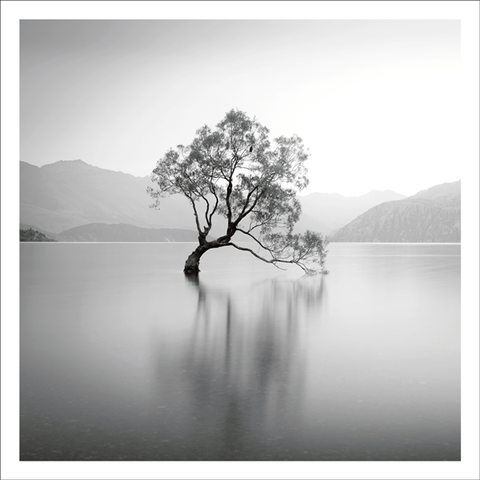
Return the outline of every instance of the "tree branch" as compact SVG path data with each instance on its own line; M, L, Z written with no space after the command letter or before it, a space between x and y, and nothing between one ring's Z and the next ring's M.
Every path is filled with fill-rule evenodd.
M272 264L277 268L282 269L280 270L285 270L275 264L282 261L280 261L273 259L270 260L266 259L259 255L257 253L250 249L245 247L241 247L232 242L228 242L223 246L232 246L237 249L243 251L249 252L250 253L258 259L266 263ZM289 262L287 263L291 263L293 262Z
M192 206L194 214L196 226L198 231L199 235L202 235L203 233L200 226L199 221L198 213L196 208L195 203L192 197L184 192L183 191L184 194L189 200Z
M292 264L296 265L302 269L306 274L311 274L313 271L307 267L299 260L291 259L293 260L286 260L275 258L269 259L271 260L266 259L247 247L241 247L232 242L225 244L225 246L232 246L239 250L248 252L254 256L258 259L266 263L274 265L277 269L284 270L276 264L280 263L287 264Z
M205 201L206 205L206 209L204 214L207 225L208 230L210 230L211 226L211 222L209 219L209 217L210 203L209 203L207 198L202 194L200 194L200 197Z
M212 182L209 186L211 193L214 195L215 199L215 204L210 214L209 218L209 222L210 226L212 225L212 221L213 215L217 209L219 201L219 199L214 186Z
M232 181L231 177L228 181L226 196L225 200L227 208L227 217L229 227L231 225L232 211L230 203L230 198L232 191Z
M259 200L263 195L264 194L264 190L262 190L257 196L254 201L252 205L247 210L246 208L250 200L246 201L246 202L242 211L237 219L234 223L235 227L237 226L240 221L253 211L257 204ZM250 193L253 193L253 189L249 194L247 198L250 197ZM254 188L254 190L258 188L258 186Z
M253 230L257 228L262 227L271 223L275 215L274 214L270 214L263 222L257 223L252 226L252 220L250 220L250 225L249 223L248 231L249 233L253 231Z
M237 224L238 224L244 216L244 213L249 205L250 199L253 193L257 190L258 190L258 185L256 185L247 195L246 199L245 200L243 208L236 222L233 222ZM254 208L255 204L255 202L253 206Z
M272 250L270 249L262 243L262 242L249 232L244 230L240 228L235 229L239 232L244 234L250 237L262 248L267 251L274 257Z

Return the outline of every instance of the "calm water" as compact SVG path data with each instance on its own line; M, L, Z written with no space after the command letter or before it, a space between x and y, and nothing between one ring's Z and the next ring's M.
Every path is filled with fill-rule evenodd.
M21 460L460 460L460 245L388 244L330 244L328 261L329 275L304 279L297 270L280 271L236 250L221 249L205 254L199 283L188 281L182 273L183 263L194 244L60 244L36 243L21 245L21 423Z

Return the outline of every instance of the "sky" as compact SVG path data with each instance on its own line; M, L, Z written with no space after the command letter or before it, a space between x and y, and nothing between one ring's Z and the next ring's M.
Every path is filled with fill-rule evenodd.
M22 20L20 26L20 160L39 166L62 160L81 159L90 165L140 176L148 175L169 148L192 142L196 130L205 124L214 127L231 108L238 108L270 129L271 137L298 134L311 154L308 163L310 185L302 193L320 192L356 196L375 190L392 190L407 196L440 183L461 179L458 145L461 141L460 104L460 20L386 20Z

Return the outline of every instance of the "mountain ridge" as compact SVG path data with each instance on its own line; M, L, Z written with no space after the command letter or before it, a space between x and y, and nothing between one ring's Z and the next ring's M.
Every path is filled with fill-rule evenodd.
M174 195L162 198L159 210L150 208L153 201L147 193L147 187L154 185L148 176L138 177L118 171L102 169L78 159L60 161L38 167L25 162L20 162L20 223L35 226L38 231L43 231L58 235L73 228L95 224L113 225L122 224L143 229L171 229L190 230L197 235L194 218L188 201L182 195ZM438 202L442 196L455 207L455 195L446 194L437 188L424 190L411 197L388 190L373 190L357 197L347 197L341 194L316 192L298 197L302 207L302 214L294 230L299 233L310 229L335 238L344 227L372 208L387 202L415 198L417 202L423 202L426 208L428 202ZM224 234L225 218L216 216L211 235L218 236ZM145 238L156 234L143 232Z
M148 177L135 177L129 174L107 170L92 166L80 160L74 161L62 161L40 167L36 167L22 161L20 165L20 219L21 223L34 225L57 234L74 227L94 223L122 223L135 225L144 228L176 228L195 229L193 217L190 213L187 201L179 195L166 198L161 212L149 207L152 202L145 189L153 184Z
M57 241L64 242L197 242L198 238L198 233L192 230L182 229L169 229L165 228L157 229L148 229L126 224L114 224L92 223L85 225L75 227L60 233L56 237Z
M408 198L404 195L388 190L373 190L363 195L354 197L347 197L340 194L326 194L317 192L304 196L299 197L302 207L302 214L315 218L318 214L317 212L321 211L321 231L325 234L330 234L335 230L339 229L373 206L380 204L386 201ZM299 223L302 224L302 217Z
M433 186L405 199L386 202L371 208L337 231L330 239L333 242L450 242L457 243L461 241L461 180Z

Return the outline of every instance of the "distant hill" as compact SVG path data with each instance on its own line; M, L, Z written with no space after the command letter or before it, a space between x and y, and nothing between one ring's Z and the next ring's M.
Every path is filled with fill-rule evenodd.
M333 242L461 242L461 182L457 182L441 184L420 192L415 195L402 200L385 202L370 209L339 230L329 240Z
M22 224L34 226L36 230L52 236L73 228L94 223L111 224L125 224L148 229L182 229L196 231L190 205L183 196L175 195L162 199L160 211L148 207L153 201L146 192L147 186L153 186L149 176L139 177L92 166L80 160L58 162L39 167L20 161L20 220ZM396 200L405 196L389 191L382 192L374 191L359 197L345 197L341 195L316 193L299 197L303 212L295 230L301 232L308 229L328 234L334 229L340 228L360 214L377 204L390 200ZM216 217L212 231L212 237L224 234L225 219Z
M80 160L62 161L39 167L20 161L20 223L34 225L41 229L57 234L71 228L92 223L123 223L145 228L168 228L195 229L194 219L187 201L182 196L176 195L163 199L161 211L149 208L152 200L146 192L147 186L153 186L149 177L135 177L131 175L103 169L89 165Z
M194 230L174 229L148 229L125 224L113 224L93 223L69 229L57 235L57 240L65 242L194 242L198 241L198 235Z
M348 197L338 194L314 193L304 196L298 196L302 206L302 216L296 227L297 231L303 231L307 229L318 231L327 235L344 226L361 214L373 207L384 202L406 198L406 196L389 190L382 191L374 190L364 195L356 197Z

